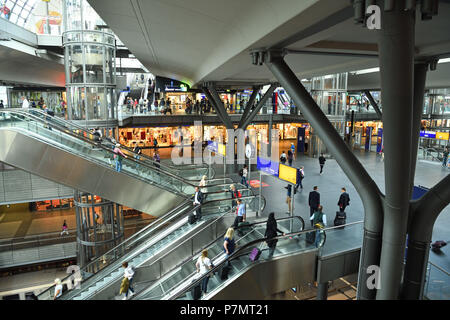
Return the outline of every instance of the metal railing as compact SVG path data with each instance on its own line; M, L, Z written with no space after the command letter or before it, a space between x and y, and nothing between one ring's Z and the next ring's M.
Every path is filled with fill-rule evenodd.
M193 249L193 244L191 247L192 255L188 257L176 265L166 272L166 274L171 275L175 270L179 269L184 265L192 262L195 257L199 256L201 252L205 249L209 249L213 246L219 243L222 245L223 241L226 231L219 234L216 232L213 240L199 249L195 251ZM305 225L304 220L299 216L292 216L288 217L276 219L278 223L279 222L291 220L291 231L293 227L292 220L298 220L300 224L300 230L303 230ZM239 229L248 228L253 228L257 226L264 226L268 221L262 221L242 226L235 227L235 235ZM145 295L147 293L152 290L155 284L151 284L151 285L138 291L134 296L137 299L139 299L141 295ZM172 285L174 286L164 291L169 292L175 289L179 285L177 284ZM246 237L245 235L236 240L236 246ZM221 250L217 256L211 258L211 260L216 258L222 254ZM201 232L201 229L197 234Z
M185 288L181 291L170 297L169 300L175 300L190 291L196 286L198 286L205 277L210 276L217 272L224 267L225 263L249 254L251 249L260 245L265 242L270 241L276 240L291 239L305 235L311 232L322 232L325 236L324 241L319 242L319 249L324 246L326 237L326 232L344 227L358 224L362 225L363 221L359 221L343 225L325 228L319 230L315 229L303 230L297 232L293 232L287 233L283 235L272 238L265 238L259 239L252 241L237 249L234 253L229 256L228 260L223 260L220 264L216 265L209 271L198 278ZM286 253L282 253L274 256L278 257L292 254L292 252L288 252ZM245 268L253 266L250 264L244 267ZM299 248L296 252L299 250L309 250Z
M450 273L442 268L429 261L428 264L426 278L426 284L424 290L424 298L431 300L450 300Z

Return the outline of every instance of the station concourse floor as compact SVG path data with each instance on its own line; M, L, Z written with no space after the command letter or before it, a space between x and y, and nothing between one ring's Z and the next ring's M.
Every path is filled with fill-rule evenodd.
M341 187L346 187L351 199L350 206L346 208L347 218L347 223L364 220L364 212L362 203L357 192L337 163L335 159L327 159L322 176L318 174L320 170L318 159L297 154L294 164L295 167L304 166L305 176L303 183L303 190L300 189L294 197L294 215L300 215L305 221L306 227L309 227L309 218L308 195L314 185L318 186L322 204L327 218L327 225L332 226L335 213L338 209L337 204ZM286 200L287 192L285 188L287 183L270 176L263 176L263 182L269 186L262 187L262 195L266 198L267 204L262 216L266 217L272 211L276 213L276 217L288 217ZM418 160L415 180L415 184L430 188L450 173L450 170L444 168L437 162ZM379 155L373 152L366 152L362 150L355 150L354 153L377 184L382 192L384 192L384 163ZM61 270L46 270L46 276L38 280L41 271L27 274L20 274L8 277L8 281L1 281L0 288L0 293L18 286L25 287L27 282L31 285L39 285L43 282L52 283L53 276L57 276ZM450 229L450 206L447 206L439 216L434 226L432 241L441 240L449 241ZM450 245L443 248L442 253L439 255L431 251L429 257L430 261L447 271L450 270ZM53 217L47 219L49 229L54 227L59 232L64 218L66 213L55 213ZM338 294L328 299L355 299L351 294L351 298ZM253 171L249 180L259 180L260 176L258 172ZM288 294L280 299L297 299L301 295ZM220 178L222 166L216 165L216 176ZM241 178L236 174L230 175L237 183ZM285 142L282 147L287 147L291 142ZM4 222L0 222L0 233ZM254 188L256 194L260 188ZM301 298L311 298L306 295ZM69 227L72 225L68 219ZM25 228L17 228L22 231Z

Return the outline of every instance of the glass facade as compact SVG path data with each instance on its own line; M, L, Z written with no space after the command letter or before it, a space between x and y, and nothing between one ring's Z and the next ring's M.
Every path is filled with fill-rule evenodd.
M116 77L115 52L115 37L85 0L66 0L64 4L65 20L65 31L63 35L63 44L65 52L66 65L66 83L68 102L68 116L70 120L105 120L117 118L115 81Z
M311 95L326 115L330 115L341 116L345 115L347 100L347 83L348 73L340 73L319 77L313 77L312 82Z

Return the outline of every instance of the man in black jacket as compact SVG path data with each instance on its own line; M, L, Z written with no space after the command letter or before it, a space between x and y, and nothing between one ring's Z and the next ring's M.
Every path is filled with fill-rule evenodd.
M320 175L322 175L324 165L326 160L323 155L323 154L322 152L320 158L319 156L320 171Z
M315 186L313 187L313 191L310 192L309 195L308 203L310 207L310 217L316 212L320 204L320 193L317 191L319 187ZM312 227L313 223L311 220L311 225Z
M200 204L201 205L203 201L203 195L201 191L200 191L198 186L196 186L195 189L195 193L193 198L194 198L193 204L196 205ZM197 220L200 220L201 218L201 207L199 207L196 212Z
M349 205L350 200L349 196L344 187L342 187L341 192L342 192L339 199L338 203L339 209L340 207L340 212L344 212L346 207Z

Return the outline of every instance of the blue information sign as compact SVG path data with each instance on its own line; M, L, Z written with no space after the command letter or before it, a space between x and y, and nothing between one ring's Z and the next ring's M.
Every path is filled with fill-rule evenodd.
M257 157L257 170L260 170L276 177L278 177L279 173L279 163L265 158Z
M217 152L219 151L218 148L218 143L214 141L208 141L207 149L213 152Z

